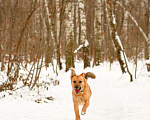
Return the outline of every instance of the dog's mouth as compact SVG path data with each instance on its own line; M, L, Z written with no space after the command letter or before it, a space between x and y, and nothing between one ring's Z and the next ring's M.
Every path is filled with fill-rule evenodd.
M79 93L81 89L81 87L75 87L75 93L78 94L79 94Z

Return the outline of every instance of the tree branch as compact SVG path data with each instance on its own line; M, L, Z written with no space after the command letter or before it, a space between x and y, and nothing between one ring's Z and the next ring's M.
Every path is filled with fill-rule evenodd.
M126 10L126 9L119 1L115 2L126 12L135 24L136 26L142 34L145 39L145 40L148 44L149 46L150 42L148 39L148 38L141 27L140 27L138 23L128 10Z

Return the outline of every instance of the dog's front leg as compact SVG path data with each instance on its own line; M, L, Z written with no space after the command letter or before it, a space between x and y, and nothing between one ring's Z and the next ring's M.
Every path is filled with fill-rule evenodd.
M76 120L81 120L80 117L79 113L79 109L78 105L74 103L74 109L76 117Z
M86 114L86 110L89 105L89 101L86 101L84 105L83 106L81 114L83 115Z

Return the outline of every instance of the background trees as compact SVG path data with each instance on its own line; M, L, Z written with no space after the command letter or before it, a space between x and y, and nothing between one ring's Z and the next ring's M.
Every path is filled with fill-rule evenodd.
M118 35L120 39L125 52L129 60L135 61L139 58L149 59L150 28L150 4L148 0L116 0L108 0L110 1L102 0L42 0L44 1L36 0L24 0L26 1L18 0L0 0L0 46L0 53L1 71L7 70L8 82L14 84L19 78L19 72L21 65L26 68L28 67L28 64L34 63L30 73L34 74L33 68L37 68L38 70L35 78L38 79L38 75L40 74L40 68L44 66L47 67L51 64L53 65L53 59L57 59L57 66L52 66L55 68L62 69L62 59L65 59L66 63L66 72L71 67L75 67L74 62L76 59L85 61L84 67L90 66L89 62L93 60L93 66L101 64L99 62L109 61L111 64L113 61L118 59L117 52L112 38L111 29L109 18L108 6L111 6L113 3L113 12L115 16L115 28ZM84 46L79 49L75 54L74 51L81 45ZM85 46L83 44L88 41L89 45ZM56 74L58 69L55 69Z

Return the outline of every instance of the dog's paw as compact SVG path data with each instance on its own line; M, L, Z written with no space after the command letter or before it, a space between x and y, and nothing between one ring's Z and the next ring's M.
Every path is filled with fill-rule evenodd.
M81 115L85 115L87 113L82 111L81 114Z

